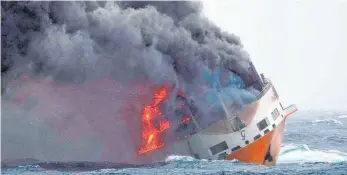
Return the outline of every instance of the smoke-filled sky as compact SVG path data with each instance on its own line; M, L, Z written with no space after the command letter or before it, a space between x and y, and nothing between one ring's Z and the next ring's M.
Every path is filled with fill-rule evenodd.
M241 0L227 1L227 0L216 3L213 1L204 1L204 13L213 21L224 30L233 32L240 36L243 43L259 72L264 72L266 76L271 78L279 92L285 104L296 103L301 110L347 110L347 1L339 0L286 0L282 1L272 0L258 1L254 0L246 1Z

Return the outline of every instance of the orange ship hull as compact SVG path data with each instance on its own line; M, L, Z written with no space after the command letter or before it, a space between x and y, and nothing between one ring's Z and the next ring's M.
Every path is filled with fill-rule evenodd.
M269 166L270 165L274 165L278 162L277 161L280 151L284 133L285 122L287 118L291 113L286 115L281 123L274 129L273 130L257 140L245 147L226 156L225 160L234 160L234 159L247 163L253 163L265 165Z
M267 134L256 141L241 149L231 154L226 157L226 160L232 160L236 159L243 162L248 163L253 163L267 165L272 165L276 164L277 160L280 150L283 137L285 121L284 119L279 126L275 129Z

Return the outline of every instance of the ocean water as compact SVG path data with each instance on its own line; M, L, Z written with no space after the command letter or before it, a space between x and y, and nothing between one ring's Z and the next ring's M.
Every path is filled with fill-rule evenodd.
M60 171L46 170L37 165L30 165L7 169L2 169L2 174L55 174L59 175L64 174L112 174L116 175L121 174L135 174L142 175L165 174L214 174L218 175L233 174L242 174L246 175L253 174L286 174L290 175L295 174L330 174L334 175L347 174L347 115L331 113L306 113L299 113L292 116L287 120L285 132L285 138L279 158L278 165L270 167L241 163L237 161L223 161L219 160L213 161L203 160L199 160L189 157L175 155L169 156L166 160L161 163L146 166L132 167L126 166L113 169L101 169L90 171Z

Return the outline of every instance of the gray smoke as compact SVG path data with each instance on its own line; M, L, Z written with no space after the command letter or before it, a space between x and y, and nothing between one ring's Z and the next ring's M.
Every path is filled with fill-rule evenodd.
M178 76L188 82L196 78L199 61L212 69L230 61L235 61L235 67L245 67L249 60L247 54L242 48L240 41L236 36L223 32L201 14L202 5L198 2L148 2L141 1L137 2L2 2L2 51L3 67L9 67L6 73L10 76L16 75L20 72L28 71L46 75L51 75L57 80L62 80L72 82L84 82L111 73L115 78L122 79L142 75L154 81L159 81L158 78L167 79L177 75L173 72L178 71ZM158 77L158 72L163 72L162 77Z
M1 2L2 76L2 88L6 89L4 97L14 95L9 92L8 84L24 73L39 80L52 79L54 83L65 85L78 85L89 84L102 79L107 75L111 75L111 79L125 84L133 79L144 79L154 84L160 84L164 83L179 84L188 95L193 95L195 88L203 83L201 73L207 66L211 71L218 67L227 67L241 75L246 75L249 62L249 58L237 36L224 32L205 17L202 13L202 2L146 2L142 1L134 2L101 2ZM81 151L74 157L68 157L68 152L64 157L60 148L55 148L56 140L52 140L44 127L36 126L36 130L31 135L29 130L34 128L27 123L33 122L31 118L20 119L23 113L6 110L2 118L5 128L2 139L3 146L2 151L7 158L29 157L33 154L42 159L53 160L86 159ZM104 159L115 161L123 160L129 162L134 161L132 156L125 155L123 149L127 148L128 140L123 144L119 143L125 129L120 123L115 139L110 145L117 147L118 152L114 150L115 157L110 156ZM54 87L22 82L19 88L32 87L32 91L42 91L56 93ZM69 124L72 120L79 117L66 117L59 111L65 111L67 107L62 105L55 116L62 119L61 126ZM87 148L80 146L73 147L71 153L79 150L98 150L92 138L86 140L86 145L93 145ZM45 99L55 105L65 104L64 98L70 98L57 96ZM89 124L94 122L95 118L80 117L84 121ZM125 104L129 101L123 97L113 104ZM47 157L41 150L51 146L53 150L43 150L50 153ZM16 144L24 142L27 147L17 148ZM14 130L17 120L21 121L18 125L22 128ZM47 93L45 97L41 93L41 101L51 93ZM16 141L8 141L14 134ZM102 134L107 131L99 130L94 132ZM94 154L87 158L91 160L95 159ZM128 91L124 90L121 94L129 94L129 87ZM101 127L111 122L99 123ZM67 105L73 108L79 103ZM41 144L43 149L37 148L36 144ZM6 104L6 98L1 101ZM32 114L33 119L37 114ZM113 121L110 116L108 121ZM65 91L61 90L60 95ZM57 123L56 119L52 122Z

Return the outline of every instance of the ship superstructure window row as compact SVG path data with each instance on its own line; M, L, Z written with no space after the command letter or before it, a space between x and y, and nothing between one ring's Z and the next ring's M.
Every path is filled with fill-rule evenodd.
M271 111L271 114L273 118L273 120L276 120L280 114L277 108L275 110L274 109L272 113Z
M273 86L272 88L273 92L276 98L278 99L279 97L277 92Z

